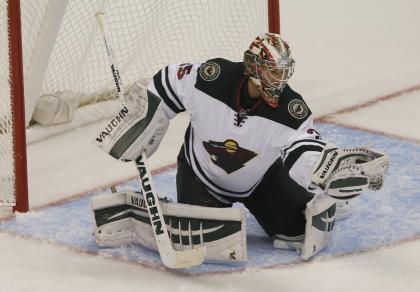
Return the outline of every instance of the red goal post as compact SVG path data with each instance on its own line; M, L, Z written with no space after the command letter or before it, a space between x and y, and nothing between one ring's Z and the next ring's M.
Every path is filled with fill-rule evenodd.
M259 33L268 31L280 33L279 0L209 0L186 1L148 0L142 1L70 0L0 0L0 191L0 208L12 208L22 213L29 210L26 150L26 145L43 139L48 136L80 125L73 121L68 125L46 126L30 123L32 113L38 98L43 95L56 95L63 92L72 93L79 99L80 105L90 105L76 111L74 116L82 119L94 112L103 112L104 105L111 102L116 93L112 91L113 83L109 75L106 56L94 22L94 13L99 10L105 11L109 30L123 79L128 81L128 86L135 80L146 80L163 65L180 61L195 62L212 57L223 57L238 61L247 46Z
M12 139L13 143L13 147L8 149L13 151L13 163L7 163L8 167L14 167L14 177L9 176L13 171L7 172L6 177L4 171L2 171L3 179L0 181L3 185L8 183L7 190L12 191L14 186L14 195L2 196L1 203L6 206L14 205L15 210L21 212L25 212L29 210L28 197L27 164L26 151L25 118L23 79L23 66L20 9L20 0L14 0L9 2L7 10L9 25L9 31L8 40L9 44L10 84L10 104L13 135ZM4 127L4 121L1 121Z

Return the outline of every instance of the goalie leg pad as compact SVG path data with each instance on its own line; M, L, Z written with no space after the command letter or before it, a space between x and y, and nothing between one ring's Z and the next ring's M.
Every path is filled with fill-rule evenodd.
M182 250L204 245L207 249L206 254L206 260L219 261L246 261L247 257L246 246L246 235L244 211L240 209L212 208L166 202L160 202L164 218L175 250ZM157 251L150 219L143 196L137 193L127 191L111 194L98 195L92 198L91 205L94 214L96 225L95 234L98 246L112 247L135 243Z
M330 197L322 194L316 196L307 204L307 208L305 211L306 222L305 231L305 237L302 249L301 258L304 260L308 260L327 246L332 234L335 222L336 201Z
M106 195L96 196L91 199L91 208L93 211L93 218L96 224L95 232L96 242L100 247L117 247L134 243L133 242L132 220L130 214L131 210L127 210L126 205L126 197L124 193L114 193L110 195Z

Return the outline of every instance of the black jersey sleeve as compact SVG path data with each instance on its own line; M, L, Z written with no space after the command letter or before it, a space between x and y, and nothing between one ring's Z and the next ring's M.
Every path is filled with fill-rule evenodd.
M282 151L282 159L284 164L289 170L290 177L303 187L308 188L311 183L310 178L310 172L312 168L326 144L322 139L319 133L314 129L312 117L310 117L298 128L290 141L285 146Z

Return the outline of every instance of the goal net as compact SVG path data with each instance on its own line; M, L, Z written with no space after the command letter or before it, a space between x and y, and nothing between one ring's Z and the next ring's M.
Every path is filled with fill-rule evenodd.
M258 35L269 30L269 6L278 1L267 0L120 0L116 1L94 0L20 0L20 15L9 14L8 9L13 0L0 0L0 178L0 206L14 206L16 202L15 197L16 176L14 150L17 143L13 124L12 103L18 96L12 96L11 85L15 80L11 76L11 67L18 64L11 64L10 57L11 51L16 50L9 42L9 33L16 28L10 27L10 21L15 17L20 17L21 21L23 83L25 116L26 140L29 144L80 126L113 116L116 109L116 95L103 42L97 29L94 14L100 10L105 12L108 32L116 57L122 80L127 88L136 80L146 83L162 66L178 62L198 62L214 57L221 57L236 61L242 60L242 54L252 40ZM57 110L53 102L56 98L64 99L73 109L68 121L53 121L44 124L37 122L34 116L41 100L48 105L52 111ZM275 10L278 17L278 5Z

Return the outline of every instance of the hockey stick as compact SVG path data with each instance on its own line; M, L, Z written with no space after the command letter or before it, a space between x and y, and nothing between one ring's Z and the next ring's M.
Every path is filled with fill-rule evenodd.
M104 12L96 12L95 15L97 22L98 27L104 42L106 48L108 59L112 73L116 88L119 99L122 103L125 103L125 100L123 84L120 77L119 71L116 65L115 56L113 52L112 48L108 39L107 33L105 27L105 22L104 18L105 16Z
M153 183L151 173L147 163L147 158L144 150L142 154L136 161L136 166L139 172L140 178L140 186L145 198L147 208L152 225L155 238L161 259L165 266L172 268L186 268L199 265L203 263L206 251L206 247L202 246L188 250L178 251L174 249L164 219L157 194ZM102 11L95 14L100 31L106 47L111 69L120 101L124 103L124 90L111 46L106 34L104 19L105 15Z

